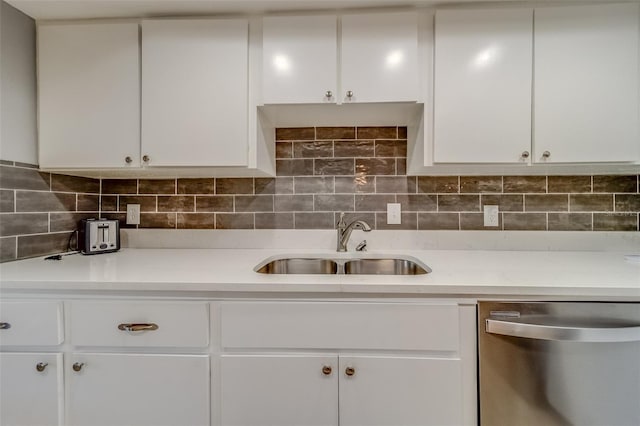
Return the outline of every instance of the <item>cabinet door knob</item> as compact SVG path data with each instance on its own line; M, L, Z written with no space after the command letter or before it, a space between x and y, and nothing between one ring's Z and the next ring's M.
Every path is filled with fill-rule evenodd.
M351 92L350 90L346 92L346 97L350 100L352 99L354 95L352 90Z
M150 161L150 157L147 155L143 155L143 157L142 158L145 163L149 162Z
M9 329L11 328L11 324L7 322L0 322L0 330L4 330Z
M355 375L355 368L351 367L346 367L345 372L345 373L347 376L351 376Z
M529 151L523 151L521 155L522 158L525 159L529 157L530 155Z
M118 325L118 329L124 331L136 332L139 331L151 331L156 330L160 327L154 323L124 323Z
M331 375L332 371L332 367L330 366L325 365L322 369L322 373L325 375Z
M546 159L550 157L551 153L548 151L544 151L542 155L542 157Z
M83 363L79 363L77 362L72 365L72 369L76 372L80 372L85 364Z
M48 363L38 362L40 363L36 364L36 370L39 372L43 372L46 368L48 365Z
M327 99L331 99L333 96L333 95L332 91L328 90L327 92L326 90L325 96Z
M132 159L130 156L128 156L125 158L125 162L128 164L132 163L133 160Z

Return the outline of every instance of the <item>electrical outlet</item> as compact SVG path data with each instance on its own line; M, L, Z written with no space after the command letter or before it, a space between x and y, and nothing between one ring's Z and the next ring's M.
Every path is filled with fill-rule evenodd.
M499 227L499 206L495 205L484 205L484 227Z
M139 225L140 223L140 204L127 204L127 208L126 223L129 225Z
M387 224L401 224L401 203L387 203Z

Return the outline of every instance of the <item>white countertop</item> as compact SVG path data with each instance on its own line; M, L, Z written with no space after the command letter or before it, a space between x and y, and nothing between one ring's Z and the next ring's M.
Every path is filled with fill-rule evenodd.
M65 256L59 261L36 258L0 264L0 290L4 294L71 291L123 292L182 292L186 294L247 293L284 293L340 295L439 296L486 298L491 297L531 297L567 299L640 300L640 264L624 258L633 252L563 251L435 250L397 250L371 251L364 255L410 255L420 260L432 269L430 274L411 276L352 275L272 275L256 273L253 268L266 258L276 255L339 257L355 257L358 253L339 254L332 250L289 249L172 249L124 248L120 252L89 256L78 255Z

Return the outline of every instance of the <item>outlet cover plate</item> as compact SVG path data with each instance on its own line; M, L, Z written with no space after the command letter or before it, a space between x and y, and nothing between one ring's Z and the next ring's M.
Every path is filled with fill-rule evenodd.
M499 227L499 205L484 205L484 227Z
M140 204L127 204L127 206L126 223L129 225L139 225L140 223Z
M387 203L387 224L401 224L401 203Z

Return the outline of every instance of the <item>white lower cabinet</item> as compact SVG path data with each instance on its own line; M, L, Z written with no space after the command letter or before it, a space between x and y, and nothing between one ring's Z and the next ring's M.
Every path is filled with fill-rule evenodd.
M271 426L327 426L338 425L338 365L336 356L322 355L224 355L221 359L221 424L227 426L254 425Z
M210 364L208 352L209 342L209 311L207 302L190 302L159 300L98 300L73 300L66 304L72 350L66 361L67 424L81 426L116 426L120 425L153 426L203 426L210 424Z
M219 322L221 353L219 363L213 362L220 380L217 389L219 413L214 413L213 424L227 426L272 425L288 426L333 425L347 426L392 425L476 425L475 306L452 303L403 303L303 302L253 301L249 302L223 302L213 308L213 322Z
M61 353L0 353L0 424L4 426L38 426L60 425L62 417L63 395L62 389L63 385L62 377L63 373L62 363L63 357Z
M86 426L308 426L477 425L476 308L474 303L437 300L294 300L257 299L251 300L174 300L163 298L78 298L71 296L65 301L2 300L0 340L0 425L5 426L38 426L61 425ZM40 330L31 336L24 335L26 330Z
M109 426L124 425L149 426L172 425L178 426L187 425L209 425L209 357L205 355L124 354L73 353L67 363L68 393L68 424L82 426Z
M427 357L395 356L339 356L339 409L341 426L408 425L462 425L461 359L444 359Z
M221 397L221 424L227 426L271 425L276 426L308 426L427 425L462 425L461 404L461 375L460 360L399 356L277 355L230 355L221 357L222 390Z

